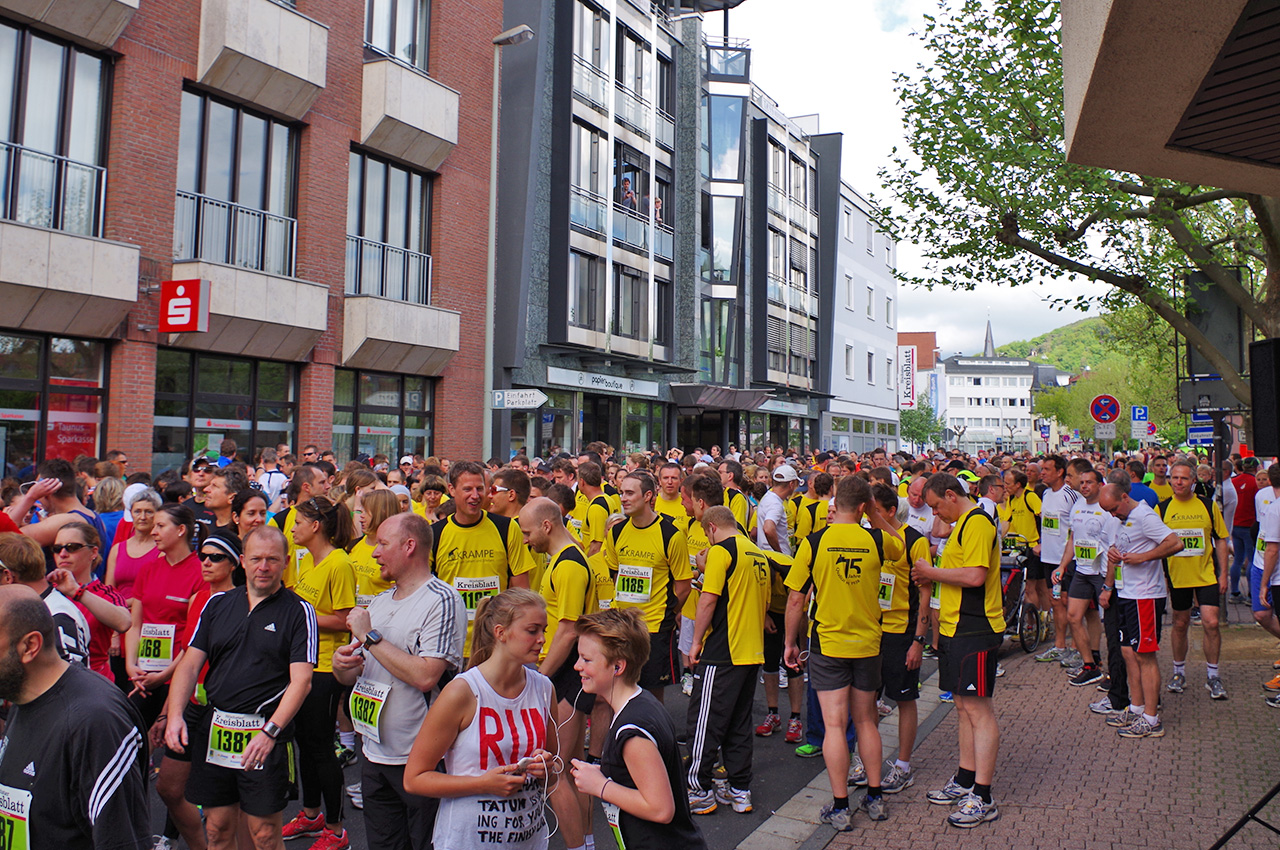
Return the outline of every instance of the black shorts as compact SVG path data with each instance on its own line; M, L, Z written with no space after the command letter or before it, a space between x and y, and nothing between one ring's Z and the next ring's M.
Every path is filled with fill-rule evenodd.
M808 659L809 683L815 691L832 691L847 687L866 692L877 692L881 686L881 659L879 655L861 658L846 658L825 656L821 652L811 649Z
M764 660L762 668L762 672L766 674L773 674L779 671L785 643L785 614L766 611L766 618L775 625L775 630L772 634L765 630L763 637L763 648ZM787 667L788 676L797 676L801 673L798 668Z
M1099 599L1104 581L1104 575L1092 575L1076 572L1070 584L1068 598L1092 601L1096 603Z
M1046 565L1033 551L1027 551L1027 581L1044 580L1050 578L1055 567Z
M938 648L939 655L938 688L961 697L992 697L995 685L998 650L1003 640L1003 635L986 635L949 637L941 635Z
M193 728L205 721L205 715L208 710L207 706L193 703L189 703L184 709L183 718L188 730L189 742ZM192 762L192 747L188 746L183 752L177 752L169 748L166 743L164 747L164 757L177 762L188 763Z
M1117 601L1119 637L1121 645L1129 647L1140 653L1156 653L1159 648L1159 639L1165 607L1165 599L1130 599L1122 598Z
M654 691L671 684L678 678L679 657L677 652L678 648L674 635L675 627L668 625L658 632L649 634L651 643L649 659L642 670L638 684L643 689Z
M192 766L185 790L185 799L194 805L210 808L238 805L246 814L257 817L268 817L284 811L294 781L293 770L293 742L280 739L269 754L261 770L243 770L210 765L205 760L213 711L207 710L199 724L188 729L189 749L192 754Z
M550 678L553 684L558 702L562 701L568 703L581 713L589 715L592 711L596 700L596 695L583 692L580 675L574 667L579 657L575 646L569 656L559 669L554 672Z
M914 641L911 634L886 633L882 634L881 647L881 677L884 696L896 702L908 702L919 698L919 668L909 669L906 664L907 653Z
M1170 586L1169 593L1173 611L1178 612L1190 610L1193 606L1193 601L1201 606L1216 607L1221 607L1221 596L1217 583L1209 585L1194 587L1177 588Z
M1077 574L1076 565L1073 559L1064 572L1060 587L1062 598L1069 598L1069 590L1074 581L1075 575ZM1052 577L1054 570L1048 570L1047 575L1052 585Z

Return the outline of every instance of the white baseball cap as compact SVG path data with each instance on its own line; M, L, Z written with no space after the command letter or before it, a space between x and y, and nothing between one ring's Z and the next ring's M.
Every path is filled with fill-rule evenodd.
M406 455L402 456L399 462L399 465L412 464L414 459L412 455Z
M772 477L775 482L783 483L797 481L798 475L794 467L788 464L782 464L774 472Z

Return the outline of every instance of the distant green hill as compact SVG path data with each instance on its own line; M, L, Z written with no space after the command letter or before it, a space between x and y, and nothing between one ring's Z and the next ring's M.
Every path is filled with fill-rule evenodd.
M1095 368L1109 355L1115 354L1109 348L1107 339L1111 334L1102 318L1094 317L1080 320L1029 340L1013 342L997 347L997 355L1005 357L1017 357L1050 364L1064 371L1079 373L1086 367Z

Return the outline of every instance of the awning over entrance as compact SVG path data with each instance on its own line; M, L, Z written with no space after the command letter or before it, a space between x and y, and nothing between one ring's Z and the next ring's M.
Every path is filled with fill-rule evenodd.
M766 390L744 389L694 383L669 384L673 400L682 413L689 413L704 410L726 410L749 411L757 410L772 397Z

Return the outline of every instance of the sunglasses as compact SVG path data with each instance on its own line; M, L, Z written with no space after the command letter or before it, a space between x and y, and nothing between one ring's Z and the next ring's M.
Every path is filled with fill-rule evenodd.
M215 564L223 563L231 559L228 554L220 552L201 552L200 557L201 561L206 561Z
M66 551L73 554L85 548L90 548L89 544L83 543L68 543L66 544L55 544L50 547L51 552L56 555Z
M509 492L511 488L504 487L497 485L492 485L491 490L494 494L504 492Z

